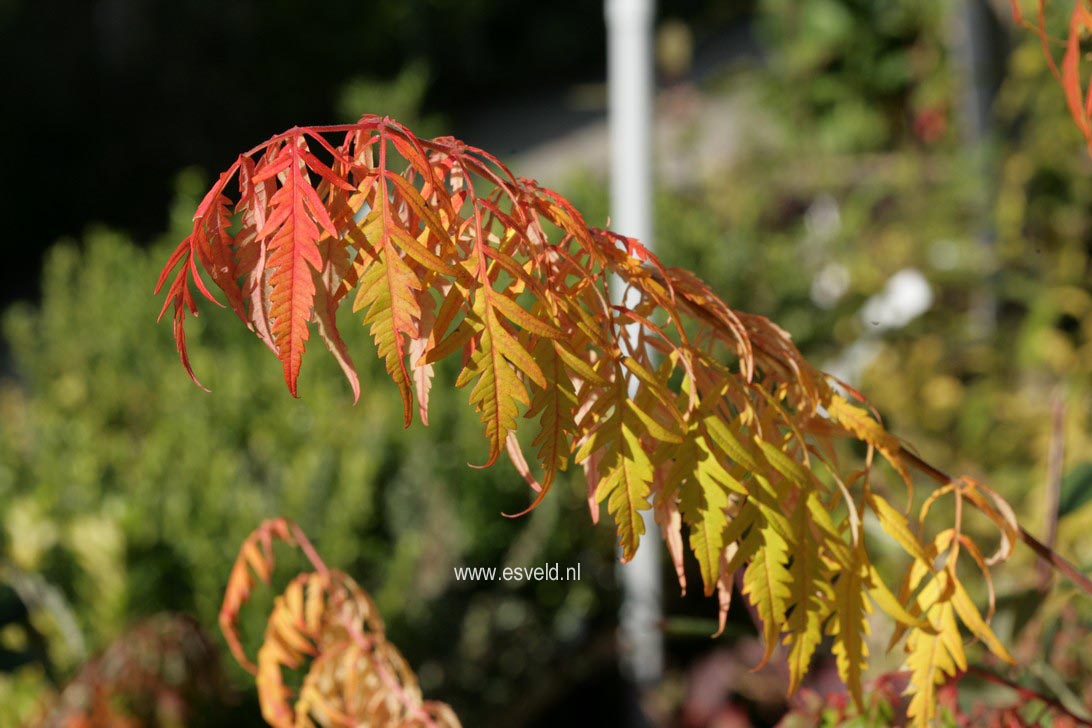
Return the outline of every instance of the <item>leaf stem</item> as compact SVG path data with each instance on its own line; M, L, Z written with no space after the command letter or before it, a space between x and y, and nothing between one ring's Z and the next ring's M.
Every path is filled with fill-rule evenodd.
M1092 580L1077 567L1052 549L1041 542L1029 533L1023 526L1019 526L1019 535L1021 540L1041 559L1066 577L1088 595L1092 597ZM902 447L899 454L909 464L938 483L944 485L952 482L953 478L943 471L924 460L919 456Z
M292 532L298 546L319 574L325 577L328 573L328 569L324 562L308 538L303 531L297 524L292 523Z
M1032 689L1023 686L1002 676L980 667L970 666L965 674L972 675L982 680L1006 687L1014 691L1024 700L1033 700L1041 702L1053 709L1071 718L1079 724L1086 726L1092 726L1092 722L1087 719L1075 714L1057 699L1044 695Z

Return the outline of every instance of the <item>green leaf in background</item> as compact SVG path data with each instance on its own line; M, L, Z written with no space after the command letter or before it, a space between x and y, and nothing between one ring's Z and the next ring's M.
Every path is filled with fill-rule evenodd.
M1092 462L1086 461L1076 465L1063 477L1059 502L1058 513L1060 519L1071 513L1075 512L1092 500Z

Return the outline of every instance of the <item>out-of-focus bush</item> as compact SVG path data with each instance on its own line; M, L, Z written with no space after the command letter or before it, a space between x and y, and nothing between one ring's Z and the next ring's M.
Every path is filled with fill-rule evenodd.
M394 79L387 81L365 76L357 76L347 82L341 89L336 107L339 120L348 123L354 122L367 113L392 117L413 130L419 137L432 137L446 133L447 125L443 116L439 114L422 112L430 78L429 67L422 61L417 61L404 67Z
M797 143L828 151L855 152L887 149L911 139L932 142L945 135L951 102L951 81L945 72L945 45L951 32L947 25L954 15L945 3L932 0L913 2L874 2L870 0L759 0L760 28L769 52L770 69L778 81L765 98L769 106L785 115L794 131L807 130Z
M466 464L484 461L477 418L447 372L439 372L431 407L431 427L402 430L401 402L378 362L364 326L348 315L342 325L356 361L364 365L362 400L354 408L351 393L331 356L307 360L297 401L286 392L276 358L227 311L205 306L191 337L193 365L212 395L195 388L177 361L168 325L156 325L159 302L150 291L172 241L179 239L201 183L189 174L176 207L174 231L146 252L108 230L92 232L82 244L62 243L51 252L44 273L42 302L7 311L3 324L16 375L0 383L0 542L8 564L53 585L68 605L91 651L105 644L133 620L164 609L194 613L211 633L237 544L264 518L283 515L303 524L331 564L351 573L375 595L394 640L417 668L426 691L452 703L470 725L486 725L533 682L557 690L565 678L542 681L597 630L611 621L610 533L589 527L583 495L566 491L566 482L531 516L510 521L500 514L523 511L533 494L510 466L475 471ZM455 581L453 566L534 566L546 561L583 565L581 582L508 584ZM56 674L67 675L81 657L43 616ZM0 677L5 705L17 705L9 679ZM244 621L244 633L258 639L262 624Z

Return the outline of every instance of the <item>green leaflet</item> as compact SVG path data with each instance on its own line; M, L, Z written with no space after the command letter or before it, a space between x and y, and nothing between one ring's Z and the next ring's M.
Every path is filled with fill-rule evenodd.
M403 259L389 248L382 248L378 254L378 259L370 264L362 274L360 287L353 305L354 312L366 309L363 322L371 325L370 331L377 347L378 355L384 359L387 372L392 377L402 396L406 426L412 420L412 390L405 360L408 341L416 332L416 321L421 313L414 294L422 287L420 281Z
M648 498L653 477L653 467L650 459L641 446L634 426L625 415L618 415L619 423L616 441L606 448L606 452L600 465L601 479L596 490L597 501L606 500L608 509L615 521L622 550L622 561L629 561L636 551L640 538L644 533L644 525L640 512L651 507Z
M814 652L822 638L821 625L830 612L831 588L829 571L821 559L820 542L813 536L808 522L806 503L799 503L794 512L793 522L799 540L792 550L789 570L790 578L790 601L794 607L786 622L786 643L790 645L788 659L790 671L789 694L795 692L807 671Z
M707 448L704 439L697 439L693 461L695 466L680 487L680 510L690 530L690 545L700 565L706 597L711 595L716 586L721 555L726 544L724 534L729 521L725 511L729 504L729 490L724 483L734 480L714 458ZM678 462L686 462L681 457Z
M463 387L475 380L469 400L479 413L489 442L489 456L486 465L492 465L500 455L509 432L515 429L520 405L530 405L527 389L516 370L517 368L541 387L545 387L545 378L538 366L526 351L498 319L490 304L491 290L481 288L474 297L473 318L469 315L467 319L479 334L476 350L456 381L456 387Z
M532 386L531 405L525 417L539 417L539 432L532 442L537 448L538 460L544 470L543 487L548 487L558 470L566 469L570 455L572 438L576 428L575 413L578 407L578 401L572 381L567 374L565 362L558 353L558 345L550 339L540 338L532 355L540 364L546 380L546 387Z

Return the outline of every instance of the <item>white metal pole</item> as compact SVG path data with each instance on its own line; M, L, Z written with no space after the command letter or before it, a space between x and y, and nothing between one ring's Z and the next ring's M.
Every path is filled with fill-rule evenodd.
M653 219L652 174L652 98L653 94L652 43L654 0L605 0L605 12L608 35L608 105L611 153L610 176L611 228L621 234L639 239L645 246L652 248ZM621 651L624 670L641 688L659 682L663 672L664 656L662 635L661 578L661 551L658 529L650 510L642 513L646 531L641 545L631 563L618 566L623 593L621 613ZM616 279L611 293L617 302L623 295ZM628 331L631 343L636 331Z

